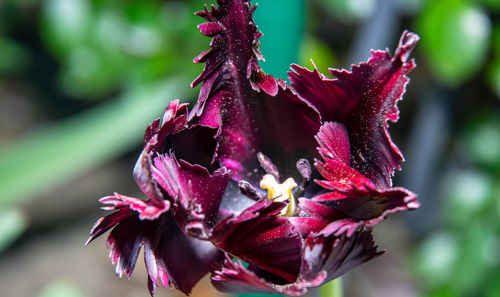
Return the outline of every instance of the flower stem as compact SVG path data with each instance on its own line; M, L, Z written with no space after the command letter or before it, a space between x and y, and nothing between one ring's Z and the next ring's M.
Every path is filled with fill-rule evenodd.
M322 297L342 297L343 295L342 281L340 277L336 279L327 283L319 288L319 296Z

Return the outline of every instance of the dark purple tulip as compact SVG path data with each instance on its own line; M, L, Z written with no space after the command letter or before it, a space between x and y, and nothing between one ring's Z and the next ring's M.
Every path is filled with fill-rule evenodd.
M156 285L172 285L187 294L204 274L211 272L213 285L221 291L230 292L281 293L289 295L302 295L311 287L316 287L381 254L374 245L371 228L391 213L419 208L414 194L403 188L392 187L392 175L404 159L388 133L388 120L397 121L399 113L395 103L402 98L408 79L405 75L416 65L407 59L419 38L416 34L404 32L394 56L385 51L373 51L371 59L348 70L329 70L335 79L293 64L289 74L291 85L264 73L258 65L260 33L251 18L255 7L245 0L218 0L219 7L197 13L208 21L198 26L202 34L212 37L211 48L194 59L195 63L205 62L204 70L191 86L202 85L198 99L190 113L185 105L173 100L167 107L163 119L154 121L146 130L143 151L134 169L134 179L149 199L143 200L118 194L100 199L113 213L97 221L88 242L111 229L107 242L111 249L112 263L117 262L117 274L130 276L135 265L140 249L144 247L149 289L152 295ZM249 264L244 266L238 259Z

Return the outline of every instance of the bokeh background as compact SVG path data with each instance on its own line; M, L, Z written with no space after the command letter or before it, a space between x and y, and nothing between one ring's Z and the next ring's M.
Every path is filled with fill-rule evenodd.
M1 0L0 5L0 296L41 297L148 296L144 268L141 258L130 281L116 277L102 237L84 248L91 225L105 213L100 211L97 199L114 191L142 198L131 177L132 168L141 148L143 132L147 124L162 113L169 100L176 98L192 103L198 90L189 88L189 84L200 72L203 66L192 64L192 58L208 47L209 39L200 35L195 26L203 20L192 13L202 9L205 0ZM311 67L311 57L322 72L326 73L328 67L344 68L369 58L369 49L389 49L393 52L402 31L408 29L420 34L421 40L413 54L418 66L410 75L411 81L404 99L399 105L402 119L389 130L407 159L394 184L409 188L418 194L422 207L416 212L394 215L375 228L376 241L388 253L347 274L343 279L344 296L424 297L479 296L500 297L500 0L260 0L255 19L264 34L261 43L266 62L262 63L264 70L283 79L291 62ZM212 289L206 277L194 290L193 296L224 296ZM157 296L182 296L177 291L161 288Z

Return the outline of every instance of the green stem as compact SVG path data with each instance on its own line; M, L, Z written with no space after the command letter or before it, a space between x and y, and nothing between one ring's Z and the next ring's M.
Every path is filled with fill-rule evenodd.
M343 295L342 281L341 278L338 278L325 284L319 288L319 296L322 297L342 297Z

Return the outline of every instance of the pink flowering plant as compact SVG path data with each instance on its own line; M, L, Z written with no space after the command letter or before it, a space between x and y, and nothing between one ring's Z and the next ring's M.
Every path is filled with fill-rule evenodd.
M173 286L187 295L204 275L210 272L213 285L220 291L234 293L278 293L295 296L304 295L307 290L339 277L353 268L382 254L374 244L371 229L391 213L419 208L414 193L392 185L392 175L404 158L388 133L388 121L397 122L399 113L396 103L401 99L409 80L406 75L415 65L409 56L419 38L414 33L404 32L393 56L388 51L373 51L370 59L347 70L329 69L334 78L329 78L318 71L292 64L288 83L263 72L258 63L262 56L259 50L260 34L252 18L255 7L247 0L218 0L218 6L196 13L208 21L197 26L201 33L212 38L210 48L194 59L194 63L205 63L203 71L190 86L202 85L197 101L191 109L175 100L169 103L161 120L157 119L146 129L143 150L133 170L135 180L148 199L144 200L117 194L100 199L110 213L97 221L91 232L88 243L111 229L107 242L118 275L130 277L142 247L144 252L149 292L153 294L157 286Z

